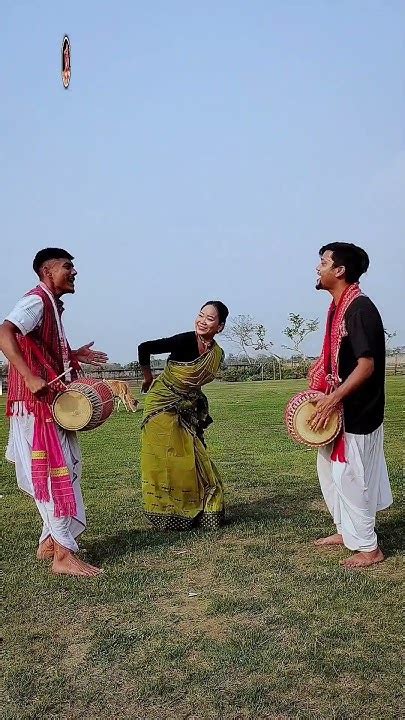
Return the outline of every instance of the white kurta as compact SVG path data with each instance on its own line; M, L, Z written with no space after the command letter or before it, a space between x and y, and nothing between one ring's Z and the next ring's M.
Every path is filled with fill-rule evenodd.
M332 516L338 532L342 535L345 546L350 550L370 552L377 548L377 538L375 530L376 512L390 506L393 501L388 475L383 446L383 425L368 435L358 435L345 432L346 463L330 461L333 443L318 450L317 469L322 492L329 511Z
M31 472L31 461L34 427L34 415L28 413L23 402L14 404L14 413L10 420L10 432L8 444L6 451L6 459L15 463L17 482L19 488L31 495L34 499L43 521L43 527L39 542L50 536L58 543L74 552L78 550L76 539L86 527L85 510L80 485L82 464L81 455L76 433L66 431L61 428L57 427L65 460L72 480L77 512L75 517L55 517L49 477L48 484L50 496L50 502L40 502L34 496ZM43 301L39 296L31 295L21 299L10 313L6 319L18 327L21 333L25 335L33 330L42 322L43 312Z

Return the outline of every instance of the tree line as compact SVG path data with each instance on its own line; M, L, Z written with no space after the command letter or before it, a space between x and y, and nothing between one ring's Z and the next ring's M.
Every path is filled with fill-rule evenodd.
M230 353L226 356L223 369L225 380L227 372L230 379L237 375L262 379L274 379L284 377L304 377L313 358L308 357L305 348L305 342L311 334L319 330L319 318L307 319L298 313L289 313L288 318L288 325L282 330L288 344L282 344L281 348L293 354L287 359L274 351L274 343L270 340L268 330L264 325L249 314L241 314L229 319L223 335L235 348L235 353ZM104 366L104 370L115 371L140 371L139 363L134 360L126 364L110 363ZM395 356L403 352L403 348L399 347L391 348L391 342L397 335L396 331L390 331L384 328L386 340L386 351L388 356ZM8 362L0 360L0 377L4 377L8 370ZM162 360L151 357L151 367L157 369L162 368ZM234 370L239 365L239 371ZM86 371L86 366L82 367Z

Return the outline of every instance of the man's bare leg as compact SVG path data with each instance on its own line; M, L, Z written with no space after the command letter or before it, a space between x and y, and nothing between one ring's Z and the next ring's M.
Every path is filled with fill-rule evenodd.
M345 569L350 569L365 568L384 561L385 557L380 548L378 546L376 549L370 552L361 551L357 553L341 563Z
M54 542L50 534L44 541L40 543L37 552L37 559L42 560L54 559Z
M342 535L338 533L322 538L317 539L319 540L314 541L314 545L318 547L339 546L344 546Z
M52 572L55 574L63 574L75 576L82 576L93 577L97 576L103 572L103 570L81 560L70 550L54 541L54 547L55 549L52 567Z

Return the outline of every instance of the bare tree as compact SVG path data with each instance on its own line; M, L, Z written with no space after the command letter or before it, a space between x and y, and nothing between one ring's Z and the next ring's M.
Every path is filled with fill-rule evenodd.
M318 330L319 324L319 319L311 319L307 320L298 314L290 313L289 318L290 325L284 329L283 334L287 336L291 342L292 346L283 345L281 346L299 355L304 359L306 359L306 355L300 347L305 338L310 334Z
M386 354L388 355L391 353L390 342L392 338L396 337L397 333L396 331L392 332L393 333L389 332L385 327L384 330L386 341Z
M263 324L259 323L249 315L238 315L228 321L224 335L229 341L237 345L243 352L246 357L249 364L253 364L253 359L251 355L251 351L264 351L269 349L273 344L269 339L266 343L266 329Z

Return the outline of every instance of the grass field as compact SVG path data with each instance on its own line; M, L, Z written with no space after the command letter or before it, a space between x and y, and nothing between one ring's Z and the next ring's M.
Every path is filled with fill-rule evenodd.
M160 534L146 526L141 513L139 482L140 414L119 413L99 430L81 437L85 465L83 483L89 525L82 541L88 559L104 567L104 576L94 580L53 577L48 566L33 559L41 523L31 500L17 490L12 467L2 459L7 430L6 421L0 421L0 470L3 481L2 500L5 532L7 604L5 615L6 673L5 718L37 719L41 718L128 718L148 720L295 719L400 719L400 613L401 567L400 488L403 460L403 432L399 429L405 393L405 378L389 378L387 387L386 454L396 503L378 518L378 531L387 561L366 571L346 572L338 564L348 553L341 549L317 551L311 541L333 529L322 501L316 476L314 452L292 444L282 427L282 413L287 400L305 384L289 381L274 383L214 384L206 389L215 423L207 434L210 451L220 468L226 487L228 525L218 533Z

